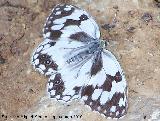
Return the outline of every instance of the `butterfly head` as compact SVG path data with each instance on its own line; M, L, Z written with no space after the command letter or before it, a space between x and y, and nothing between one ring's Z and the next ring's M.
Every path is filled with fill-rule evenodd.
M107 47L107 42L103 40L100 40L100 44L101 48L103 48Z

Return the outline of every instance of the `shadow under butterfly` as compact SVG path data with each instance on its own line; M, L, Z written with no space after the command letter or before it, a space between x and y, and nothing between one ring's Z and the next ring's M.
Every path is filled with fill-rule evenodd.
M49 96L56 99L60 100L66 103L76 99L83 100L84 104L89 106L93 111L96 111L106 116L106 118L120 118L126 114L128 105L127 100L127 85L125 77L120 65L112 53L105 49L105 45L104 41L100 40L100 33L99 28L97 24L93 18L85 11L75 6L71 5L64 4L60 4L53 8L52 12L47 19L43 30L43 34L44 40L34 51L31 59L31 63L37 71L49 77L47 88Z

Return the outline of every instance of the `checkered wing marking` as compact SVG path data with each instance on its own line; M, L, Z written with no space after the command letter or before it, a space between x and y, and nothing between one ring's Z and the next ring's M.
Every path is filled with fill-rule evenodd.
M49 75L48 85L47 86L50 97L67 102L71 101L73 99L82 99L86 105L90 106L92 110L93 110L105 115L107 117L115 118L119 118L126 114L127 106L127 88L126 81L121 68L118 62L112 54L108 51L103 52L93 56L91 54L87 54L87 50L89 46L86 44L99 38L100 34L98 26L95 22L90 15L83 10L74 6L65 4L63 5L59 5L54 8L51 14L48 18L44 27L44 34L43 32L44 40L36 49L33 54L31 62L35 69L42 73L42 74ZM79 41L72 41L77 40Z
M61 37L69 38L76 37L72 35L76 35L78 33L85 33L95 39L97 39L100 37L100 33L98 25L96 23L92 17L85 11L77 7L72 5L62 4L61 5L57 5L57 6L53 8L52 12L49 17L48 17L46 22L44 26L43 33L44 38L48 38L52 40L56 40L60 38ZM78 39L79 38L74 38L74 40ZM82 38L81 40L83 40Z
M125 78L122 70L118 62L114 56L108 51L106 51L102 53L103 66L103 70L102 70L99 72L93 77L91 79L88 84L82 87L81 95L82 99L86 105L87 105L94 111L96 111L106 116L107 117L115 118L119 118L125 115L127 110L127 86Z
M48 39L47 39L39 45L33 54L31 62L35 69L45 75L49 76L48 86L47 86L49 94L51 98L56 98L57 100L61 100L67 102L72 100L70 99L77 99L81 97L80 93L79 93L82 87L86 83L87 83L90 78L90 70L93 62L92 61L92 54L87 54L87 56L85 52L88 48L87 45L83 44L82 42L74 41L69 41L71 40L65 38L61 38L60 40L55 42L55 41Z
M57 43L53 41L51 41L48 39L47 39L38 46L33 53L32 57L31 58L31 63L37 71L38 71L42 74L47 75L51 75L57 71L58 67L57 63L53 60L52 61L52 57L45 51L49 48L55 47L53 46Z
M78 68L72 68L69 66L64 66L67 65L64 56L70 52L69 50L65 50L64 47L68 48L71 47L80 47L84 45L80 43L73 41L69 42L69 40L63 39L55 43L54 41L47 39L41 43L34 53L32 57L32 63L37 70L46 75L50 75L49 81L47 86L50 97L67 102L68 102L74 99L82 99L86 105L90 106L92 110L97 111L101 114L103 114L107 117L115 118L119 118L126 114L127 106L127 86L126 81L121 68L118 62L112 54L108 51L102 52L100 58L101 56L103 66L101 70L92 75L91 73L93 68L92 69L94 57L90 56L80 64L84 66L78 66Z
M50 95L51 98L57 98L55 99L60 100L66 102L72 101L74 99L79 99L81 98L81 94L80 91L81 91L83 86L87 84L91 77L90 74L90 69L92 65L92 58L88 56L86 59L81 62L79 62L83 64L82 65L75 68L74 66L73 68L69 66L69 67L67 66L58 71L59 72L55 74L50 77L48 83L48 91ZM82 63L83 61L85 63Z
M39 71L41 73L45 75L49 75L50 76L57 72L66 66L68 66L67 62L67 58L69 61L70 60L72 59L68 59L70 56L68 55L71 55L71 51L72 51L79 46L79 47L84 46L81 42L73 41L68 40L70 39L63 38L60 40L55 42L55 41L49 39L45 39L36 49L33 54L31 60L31 62L35 69ZM74 61L73 59L72 61Z

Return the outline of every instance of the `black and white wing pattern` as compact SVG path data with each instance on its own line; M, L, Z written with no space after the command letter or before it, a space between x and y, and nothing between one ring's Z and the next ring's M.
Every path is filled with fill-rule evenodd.
M125 77L121 68L118 62L112 53L106 50L105 49L103 53L102 51L102 61L103 59L102 66L103 64L101 71L100 71L94 76L91 79L87 85L83 87L81 94L82 99L85 103L86 105L90 106L93 111L97 111L102 114L109 118L109 117L114 118L119 118L123 116L127 113L128 104L127 99L127 86ZM98 64L96 68L100 68Z
M119 118L125 115L127 110L127 86L125 78L122 70L118 62L114 56L108 51L103 49L100 45L100 32L98 26L92 17L85 11L75 6L71 5L64 4L62 5L58 5L53 9L44 26L43 33L44 40L35 50L32 55L31 62L35 69L41 73L49 77L47 88L47 90L51 98L56 98L54 99L60 100L66 103L71 101L74 99L79 99L83 101L85 105L88 105L92 110L111 118Z
M100 33L98 25L96 23L92 17L85 11L77 7L72 5L62 4L61 5L57 5L52 11L52 12L49 17L48 17L43 30L43 34L44 38L48 38L52 40L58 39L62 37L69 38L76 37L77 33L81 32L86 33L95 39L100 37Z

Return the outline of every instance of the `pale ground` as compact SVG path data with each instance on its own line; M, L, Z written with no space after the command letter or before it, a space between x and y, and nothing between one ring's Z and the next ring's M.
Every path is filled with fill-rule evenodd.
M37 117L32 119L35 121L51 121L51 118L54 114L57 118L52 121L59 121L58 115L66 116L65 115L71 116L78 115L82 115L82 118L78 118L60 119L63 121L107 121L104 117L96 113L91 111L78 101L70 103L69 106L63 104L49 99L46 94L46 88L47 78L34 71L30 63L30 58L33 50L42 40L42 30L44 22L53 7L59 2L64 3L64 0L9 0L0 0L0 121L4 121L5 117L1 117L2 114L7 115L7 121L30 121L32 118L25 119L21 117L15 117L18 115L42 115L41 119ZM144 121L142 120L156 121L160 120L160 9L154 4L152 0L79 0L69 1L65 0L69 3L71 3L83 8L89 12L96 20L100 27L103 40L104 39L108 38L109 42L108 49L113 52L123 67L127 79L129 90L129 107L127 115L120 121ZM118 21L115 28L114 28L109 32L101 28L101 26L107 23L111 23L114 16L116 5L119 11L117 17ZM145 12L149 12L152 16L153 20L148 22L144 22L141 17ZM126 30L130 27L135 27L135 30L131 33ZM46 115L48 116L47 118L43 117Z

